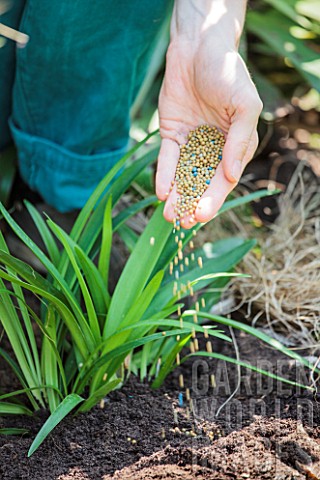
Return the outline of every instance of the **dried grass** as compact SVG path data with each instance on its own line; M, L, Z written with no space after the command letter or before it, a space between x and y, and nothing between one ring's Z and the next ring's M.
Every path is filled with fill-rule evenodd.
M267 327L276 333L282 333L292 345L299 347L317 347L320 343L320 190L319 181L315 178L307 183L303 181L304 166L300 165L296 171L285 194L281 196L279 202L280 214L275 224L270 227L268 233L258 238L260 247L246 256L240 267L240 271L251 275L251 278L245 278L237 281L235 288L240 292L241 304L246 305L248 317L253 318L253 324L258 324Z

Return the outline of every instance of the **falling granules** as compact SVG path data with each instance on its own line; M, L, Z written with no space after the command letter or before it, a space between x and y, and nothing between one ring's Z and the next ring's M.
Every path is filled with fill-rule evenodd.
M180 146L180 157L176 168L175 181L172 181L170 191L176 186L178 196L176 205L173 231L177 248L177 253L170 263L169 268L169 273L174 276L173 289L173 295L179 300L188 290L190 297L194 296L192 282L183 283L183 273L190 267L195 267L192 263L197 262L199 268L203 269L203 260L201 256L196 256L194 250L195 246L193 240L189 240L190 257L184 257L184 244L185 234L182 230L188 217L195 221L195 213L199 200L209 186L219 164L222 158L225 141L224 135L216 128L204 124L189 133L187 143ZM190 343L190 350L193 354L200 349L195 329L192 333L192 339ZM206 331L206 348L208 352L212 352L212 346ZM177 305L177 313L180 318L181 327L183 327L183 322L181 306ZM179 374L179 388L184 390L184 376ZM179 352L176 357L176 364L180 366L180 357ZM200 304L196 301L195 306L196 312L200 311ZM198 323L197 313L193 317L194 324ZM201 298L201 306L205 308L205 300ZM193 228L192 237L196 236L197 230Z
M180 146L180 157L177 166L175 180L178 196L177 204L175 208L175 218L174 223L177 230L184 224L184 216L190 216L193 218L198 202L203 194L209 186L211 181L222 158L223 149L225 142L224 135L217 128L206 125L201 125L189 133L187 143Z
M174 275L176 281L174 285L173 294L185 293L187 289L192 297L194 294L192 286L189 281L187 286L181 282L181 277L190 264L196 260L200 268L203 269L203 260L201 256L197 257L194 252L191 252L190 257L184 257L183 246L183 241L185 237L185 233L180 228L184 226L185 221L188 216L195 221L195 212L200 198L209 186L211 181L222 158L225 141L224 135L215 127L211 127L207 125L202 125L189 132L187 143L180 146L180 157L177 165L175 179L172 183L170 192L176 182L178 196L175 208L175 214L173 231L175 235L175 242L178 246L177 253L170 265L169 269L170 275ZM194 242L190 239L189 244L190 250L194 250ZM196 236L196 229L192 229L193 236Z

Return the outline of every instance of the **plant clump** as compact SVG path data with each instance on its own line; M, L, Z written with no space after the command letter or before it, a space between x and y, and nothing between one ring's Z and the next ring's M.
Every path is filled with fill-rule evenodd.
M175 218L174 223L177 230L184 225L184 216L189 215L194 219L194 213L198 202L203 194L209 186L219 164L222 159L223 148L225 144L225 136L215 127L211 127L207 125L202 125L189 132L187 143L180 146L180 157L177 166L175 180L178 195L179 195L175 209Z

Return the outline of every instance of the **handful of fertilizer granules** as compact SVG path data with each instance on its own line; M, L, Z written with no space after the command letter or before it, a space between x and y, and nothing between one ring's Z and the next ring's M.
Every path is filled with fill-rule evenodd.
M196 235L197 228L192 229L192 235L188 234L181 230L187 218L195 219L195 211L201 197L209 186L219 164L222 159L223 149L225 142L224 134L216 128L205 125L201 125L189 133L187 143L180 146L180 155L176 170L175 179L170 186L172 191L175 182L178 195L175 211L174 225L175 241L177 245L177 253L170 263L169 268L169 274L174 276L173 289L173 296L179 299L184 297L188 291L190 296L194 297L193 283L184 272L191 267L193 262L197 262L200 269L203 269L203 261L201 256L197 256L192 238ZM193 315L194 324L198 324L198 314L200 307L205 308L205 298L197 298ZM198 339L194 328L190 345L190 352L194 353L199 350ZM206 350L212 354L212 345L206 330L204 336L206 340ZM183 319L181 305L177 305L177 311L181 327L183 327ZM179 387L184 389L184 381L183 374L179 374ZM190 254L185 257L183 249L187 242ZM180 357L179 352L176 357L176 364L180 365ZM213 387L215 383L214 376L211 374L211 383ZM188 400L189 394L186 389L186 399Z
M179 195L175 209L175 218L174 223L177 230L184 224L184 217L190 215L194 220L194 214L197 204L201 197L208 187L222 158L222 153L225 142L224 134L216 128L205 125L201 125L189 133L187 143L180 146L180 157L177 166L175 178L177 189Z

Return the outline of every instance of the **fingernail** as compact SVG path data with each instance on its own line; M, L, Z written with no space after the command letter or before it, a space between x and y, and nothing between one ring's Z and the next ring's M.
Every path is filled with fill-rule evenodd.
M239 160L235 160L232 166L232 171L231 173L233 178L237 181L239 181L242 174L242 162Z

